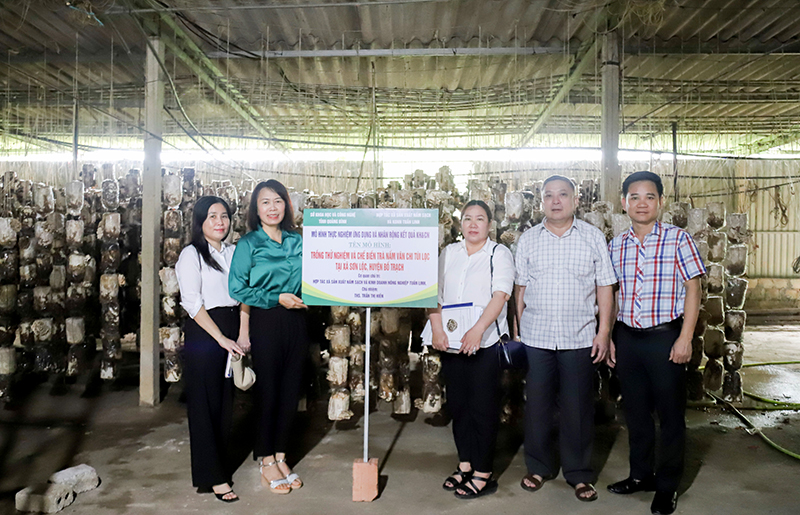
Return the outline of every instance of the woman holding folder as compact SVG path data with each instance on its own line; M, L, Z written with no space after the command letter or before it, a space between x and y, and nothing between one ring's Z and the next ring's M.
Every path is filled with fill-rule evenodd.
M224 377L229 353L243 355L248 349L249 341L241 339L239 303L228 295L228 278L234 247L225 242L230 229L231 210L223 199L215 196L204 196L196 201L192 216L192 239L190 245L183 249L175 267L181 294L181 304L190 317L185 324L183 357L186 369L186 390L190 441L191 466L193 483L200 493L213 491L217 498L226 503L234 502L239 499L230 486L232 472L225 453L231 417L233 394L231 380Z
M515 271L513 257L509 249L490 240L489 235L492 214L487 204L473 199L463 207L461 220L463 240L447 246L439 256L439 307L429 313L433 348L443 351L441 358L447 393L447 401L453 420L453 434L459 457L458 469L442 483L445 490L454 491L456 497L464 499L476 498L496 492L497 484L492 477L492 467L499 420L499 360L494 346L502 334L507 334L506 303L512 292Z

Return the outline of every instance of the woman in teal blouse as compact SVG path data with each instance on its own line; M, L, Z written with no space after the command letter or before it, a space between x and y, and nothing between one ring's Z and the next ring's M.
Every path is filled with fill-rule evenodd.
M242 303L244 312L249 311L249 330L245 331L244 317L241 331L251 343L251 354L257 379L255 385L258 410L254 457L259 460L263 484L269 483L271 492L285 494L302 487L303 483L286 463L286 454L293 418L298 404L304 363L308 350L305 313L306 306L299 297L301 286L302 238L294 229L292 206L286 188L276 180L258 183L252 195L248 213L248 226L251 231L239 240L231 264L229 276L229 296Z

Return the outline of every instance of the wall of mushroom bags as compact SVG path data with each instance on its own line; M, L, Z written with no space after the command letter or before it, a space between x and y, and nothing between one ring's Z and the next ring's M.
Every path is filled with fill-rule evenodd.
M117 379L124 353L136 351L139 316L139 262L142 202L139 170L115 175L114 167L83 165L79 180L52 185L26 180L9 171L2 176L2 212L0 216L0 399L8 400L13 382L28 372L74 376L95 370L104 381ZM325 310L319 323L325 327L321 356L328 387L328 417L332 420L348 420L367 393L364 388L365 367L371 367L371 391L397 414L409 414L414 407L426 413L439 413L447 398L439 379L441 365L437 352L420 346L419 335L426 319L423 310L389 308L373 310L371 323L372 363L365 363L365 309L335 306ZM746 318L743 306L747 289L748 231L746 213L727 212L723 202L706 202L703 207L668 201L663 219L686 229L696 238L709 271L703 282L703 309L695 336L689 388L692 399L702 398L705 389L720 391L727 400L741 400L742 335ZM521 233L542 222L541 180L553 170L532 180L519 177L507 180L488 174L486 180L470 180L465 191L459 192L452 172L445 165L432 177L418 170L375 190L357 193L337 192L318 194L309 190L291 189L295 220L302 229L304 208L426 208L439 210L439 248L459 239L458 207L471 198L485 201L495 213L489 236L514 251ZM190 167L162 174L161 330L164 380L181 381L182 312L174 267L181 249L190 241L191 211L198 196L211 193L226 199L234 211L231 239L234 243L246 231L245 214L255 181L204 180ZM579 176L579 217L600 228L609 239L629 228L628 216L615 211L612 202L599 201L598 183ZM521 393L508 387L502 416L506 422L518 414ZM504 384L519 384L522 378L508 372Z

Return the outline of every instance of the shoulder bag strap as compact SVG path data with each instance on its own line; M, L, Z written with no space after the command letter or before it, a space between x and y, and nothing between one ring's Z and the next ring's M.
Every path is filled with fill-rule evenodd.
M499 244L495 243L495 245L492 250L490 258L490 301L492 297L493 273L493 259L496 249ZM502 338L502 336L499 328L499 324L495 318L495 324L498 335L498 338Z

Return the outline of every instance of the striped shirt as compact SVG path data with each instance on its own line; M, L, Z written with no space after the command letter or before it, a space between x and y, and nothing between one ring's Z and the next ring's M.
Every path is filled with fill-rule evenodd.
M618 300L619 308L617 320L633 328L647 328L669 322L681 316L684 312L685 290L684 283L707 272L698 250L690 235L685 231L672 225L656 221L651 232L640 242L632 229L615 237L609 244L611 259L620 287Z
M613 285L616 281L607 250L605 237L599 229L581 220L573 219L573 225L560 237L549 231L543 223L528 230L520 237L516 254L517 284L526 287L524 294L525 307L520 324L520 337L525 344L532 347L551 350L572 350L590 347L596 334L596 291L597 287Z

